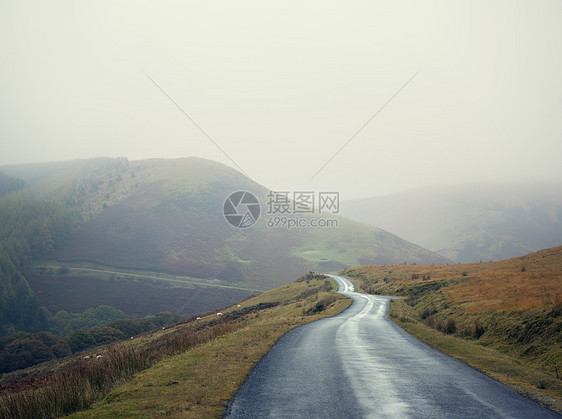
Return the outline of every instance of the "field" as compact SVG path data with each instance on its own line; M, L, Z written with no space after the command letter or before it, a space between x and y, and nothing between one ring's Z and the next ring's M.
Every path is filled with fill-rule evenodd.
M54 314L61 310L73 313L81 312L87 308L102 305L109 305L120 309L131 317L143 317L165 311L171 311L178 314L197 315L219 307L224 307L261 291L253 289L234 288L201 282L186 282L179 279L173 280L160 274L139 274L91 272L79 269L73 269L66 275L33 274L28 276L28 282L42 305Z
M214 311L202 317L143 334L128 342L111 345L82 353L70 360L28 370L26 380L13 383L0 382L4 390L0 395L0 417L24 417L60 416L83 410L71 417L152 417L162 415L178 417L222 417L228 401L253 367L279 337L296 326L339 313L350 304L351 300L333 292L336 283L323 277L308 275L297 281L245 300L221 311L220 317Z
M370 293L401 296L401 300L391 304L393 319L417 337L513 386L520 391L562 401L562 257L562 246L505 261L469 264L443 265L405 265L363 266L347 269L343 273L355 282L360 289Z

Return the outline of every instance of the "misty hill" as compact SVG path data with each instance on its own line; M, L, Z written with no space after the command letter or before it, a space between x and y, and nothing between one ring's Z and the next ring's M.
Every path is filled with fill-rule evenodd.
M530 252L562 244L562 184L558 183L473 185L419 188L386 196L342 202L343 215L362 222L381 227L422 246L459 262L473 262L504 259L523 255Z
M2 167L1 171L26 181L26 193L38 199L54 199L79 212L83 220L70 239L55 249L42 264L65 263L71 267L70 273L59 275L36 273L31 278L33 288L39 291L38 299L53 312L60 309L76 311L106 303L102 292L86 292L91 281L71 268L86 267L108 271L145 273L150 286L136 301L121 307L117 302L113 305L133 315L147 314L150 307L154 310L178 309L178 298L186 301L186 296L195 295L186 311L195 313L237 300L247 295L279 285L307 271L339 270L346 266L383 263L445 263L446 259L378 228L333 216L340 223L338 228L310 229L267 228L265 208L267 190L239 172L219 163L197 158L172 160L159 159L133 162L122 159L96 159L83 161ZM241 231L229 225L223 217L223 205L227 196L237 190L245 190L257 195L262 205L262 215L257 224ZM166 290L166 294L177 294L171 307L165 307L165 298L158 299L160 283L153 281L155 273L180 276L173 281L174 287L190 283L188 288ZM106 288L112 294L112 300L127 300L122 281L104 281L105 286L95 286L98 290ZM109 274L105 279L116 278L127 282L132 295L142 288L138 284L142 279ZM140 307L138 312L127 311L128 305ZM66 297L59 297L61 290L66 290ZM202 290L197 285L213 285Z
M91 174L75 185L76 204L90 220L79 229L68 245L55 253L55 258L67 261L85 260L109 266L157 271L197 278L272 287L308 270L338 269L343 265L349 266L367 262L374 263L408 262L429 263L444 261L439 256L399 238L385 231L340 218L340 228L313 229L296 229L270 228L266 226L265 206L267 190L237 171L219 163L197 158L172 160L151 160L129 163L126 170L103 167L93 179ZM249 191L258 197L262 205L262 216L256 226L241 230L234 228L225 221L223 214L224 200L233 192L239 190Z

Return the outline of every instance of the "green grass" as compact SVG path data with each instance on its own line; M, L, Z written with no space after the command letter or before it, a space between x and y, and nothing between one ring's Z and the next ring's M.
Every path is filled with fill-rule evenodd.
M243 382L253 367L267 352L273 343L289 330L301 324L338 313L350 304L350 300L338 296L325 312L312 316L303 315L303 311L310 309L316 301L326 299L328 292L315 293L303 300L298 299L303 292L318 287L318 281L310 281L277 288L242 303L241 308L254 304L273 302L282 302L283 304L256 314L241 328L183 353L166 359L149 369L135 376L133 380L110 393L110 397L94 405L92 409L71 416L76 418L95 417L151 417L159 415L167 415L198 418L203 417L222 417L228 401ZM232 307L223 313L236 312L239 307Z
M0 417L25 417L59 416L91 406L91 408L75 414L72 417L152 417L164 414L179 417L222 417L229 400L255 364L284 333L299 325L341 312L352 301L334 292L335 282L323 278L304 279L269 291L222 310L222 316L211 313L199 320L195 320L147 333L130 341L86 352L57 366L52 364L48 373L37 373L33 379L23 382L0 396ZM82 359L87 354L94 355L101 354L102 358ZM313 312L318 302L322 302L323 311Z
M299 249L292 249L291 253L296 256L309 261L316 262L328 261L329 260L324 253L320 250L314 250L309 248L305 248L305 250Z

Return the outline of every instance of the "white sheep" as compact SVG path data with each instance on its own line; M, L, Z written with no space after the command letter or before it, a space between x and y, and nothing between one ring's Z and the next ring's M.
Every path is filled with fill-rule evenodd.
M102 355L98 355L97 354L96 359L99 359L103 357Z
M220 316L224 315L223 314L222 312L219 312L215 315Z

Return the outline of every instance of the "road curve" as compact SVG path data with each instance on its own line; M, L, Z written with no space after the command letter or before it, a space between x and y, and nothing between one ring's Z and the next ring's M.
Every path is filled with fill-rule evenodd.
M330 275L338 284L340 293L353 298L353 304L341 314L295 328L281 338L255 367L229 404L225 417L232 418L358 418L362 417L385 418L541 418L561 416L520 395L516 392L461 362L432 348L416 339L391 322L387 316L390 297L367 295L354 292L353 283L342 277Z

